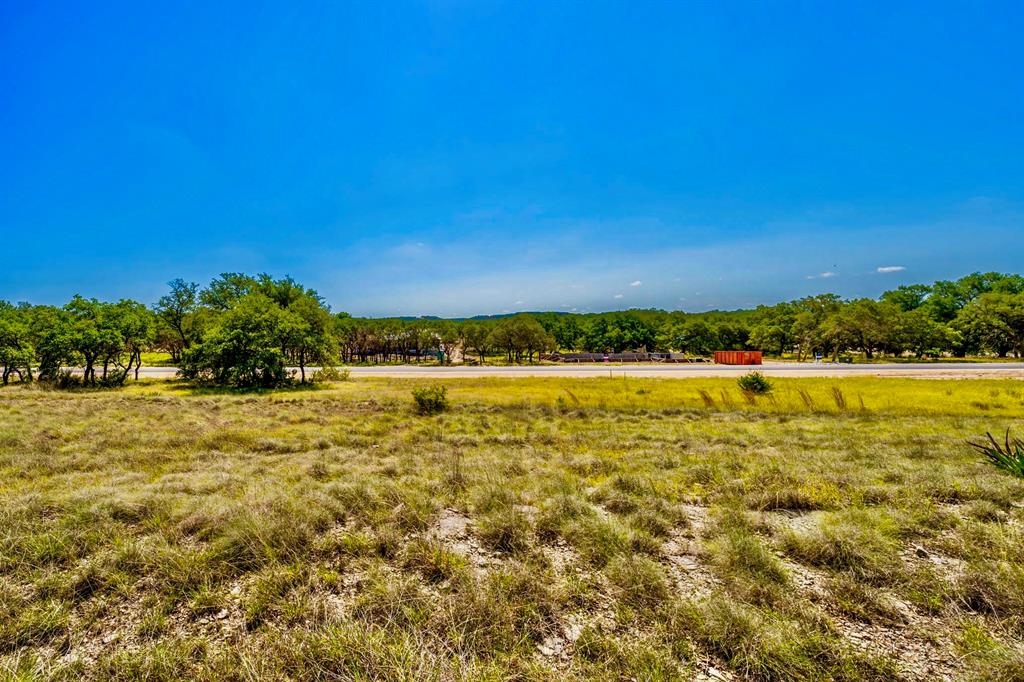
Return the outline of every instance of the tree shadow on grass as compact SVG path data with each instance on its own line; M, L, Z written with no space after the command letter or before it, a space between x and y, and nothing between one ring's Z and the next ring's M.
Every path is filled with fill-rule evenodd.
M177 379L172 380L166 380L169 392L194 396L235 395L261 395L303 393L313 393L329 389L331 384L323 383L305 383L295 382L276 387L240 387L198 383Z

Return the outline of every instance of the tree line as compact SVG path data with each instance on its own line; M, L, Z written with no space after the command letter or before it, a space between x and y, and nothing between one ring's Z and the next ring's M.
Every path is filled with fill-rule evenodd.
M40 379L61 385L118 386L137 374L146 352L167 352L186 380L238 386L277 386L294 379L303 382L311 380L307 367L352 363L486 361L494 356L510 363L535 362L542 354L558 350L599 352L670 351L703 357L718 349L760 349L771 355L790 355L803 359L818 355L834 358L855 352L869 358L884 356L1024 356L1024 276L998 273L975 273L957 280L902 286L874 298L846 300L829 293L747 310L686 313L678 311L642 310L586 314L544 312L461 320L356 317L332 312L320 294L291 279L226 272L204 287L178 279L169 283L169 291L150 307L132 300L107 302L76 296L64 306L0 303L0 359L3 383Z

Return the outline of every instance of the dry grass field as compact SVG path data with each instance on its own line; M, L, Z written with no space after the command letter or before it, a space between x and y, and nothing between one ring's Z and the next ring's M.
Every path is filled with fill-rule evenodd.
M244 394L191 388L176 382L141 383L119 391L65 393L17 387L0 390L0 675L15 679L190 680L584 680L754 679L759 680L1024 679L1024 482L990 467L964 440L1024 424L1024 383L1005 380L779 379L769 397L745 396L732 380L550 379L464 379L447 382L450 410L432 417L416 414L409 394L416 380L362 379L311 389Z

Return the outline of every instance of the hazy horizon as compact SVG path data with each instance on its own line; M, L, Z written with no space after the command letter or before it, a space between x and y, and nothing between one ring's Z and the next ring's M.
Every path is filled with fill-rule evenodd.
M844 298L853 298L864 297L877 299L886 291L896 288L897 285L875 293L862 296L844 296L837 291L826 288L809 294L803 294L789 299L767 300L754 304L725 307L707 307L703 309L688 309L684 307L625 305L602 308L532 308L526 307L465 314L444 315L428 312L416 314L364 314L339 308L333 305L331 300L318 291L329 309L334 313L348 313L354 317L383 318L401 317L414 319L419 318L451 319L460 320L475 318L500 317L522 313L537 314L549 313L564 314L597 314L646 310L660 310L670 312L681 312L692 314L721 312L726 313L753 309L760 305L771 305L808 296L827 294L837 294ZM50 305L61 305L77 294L90 298L103 298L83 291L77 291L63 299L51 301L31 300L14 300L10 302ZM884 275L901 273L905 270L900 266L889 266L881 268L883 272L876 271L872 274ZM157 301L141 300L130 295L113 297L109 300L125 298L151 305ZM964 276L984 271L964 272L948 279L957 280ZM816 276L807 279L821 279L829 281L835 281L833 277L825 277ZM900 282L908 284L920 284L931 285L932 281L926 282ZM279 276L275 273L253 273L247 275L267 274L274 278ZM202 288L208 284L209 280L196 282ZM1022 274L1014 271L1007 271L1000 274ZM309 283L297 280L299 284L309 287ZM888 281L885 277L878 281ZM288 277L287 273L280 276Z

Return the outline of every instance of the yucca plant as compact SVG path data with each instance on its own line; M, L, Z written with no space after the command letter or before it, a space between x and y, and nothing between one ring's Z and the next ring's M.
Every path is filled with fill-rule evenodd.
M990 433L986 433L989 442L976 443L968 440L968 444L980 451L998 468L1018 477L1024 478L1024 441L1019 438L1011 438L1007 429L1002 445Z

